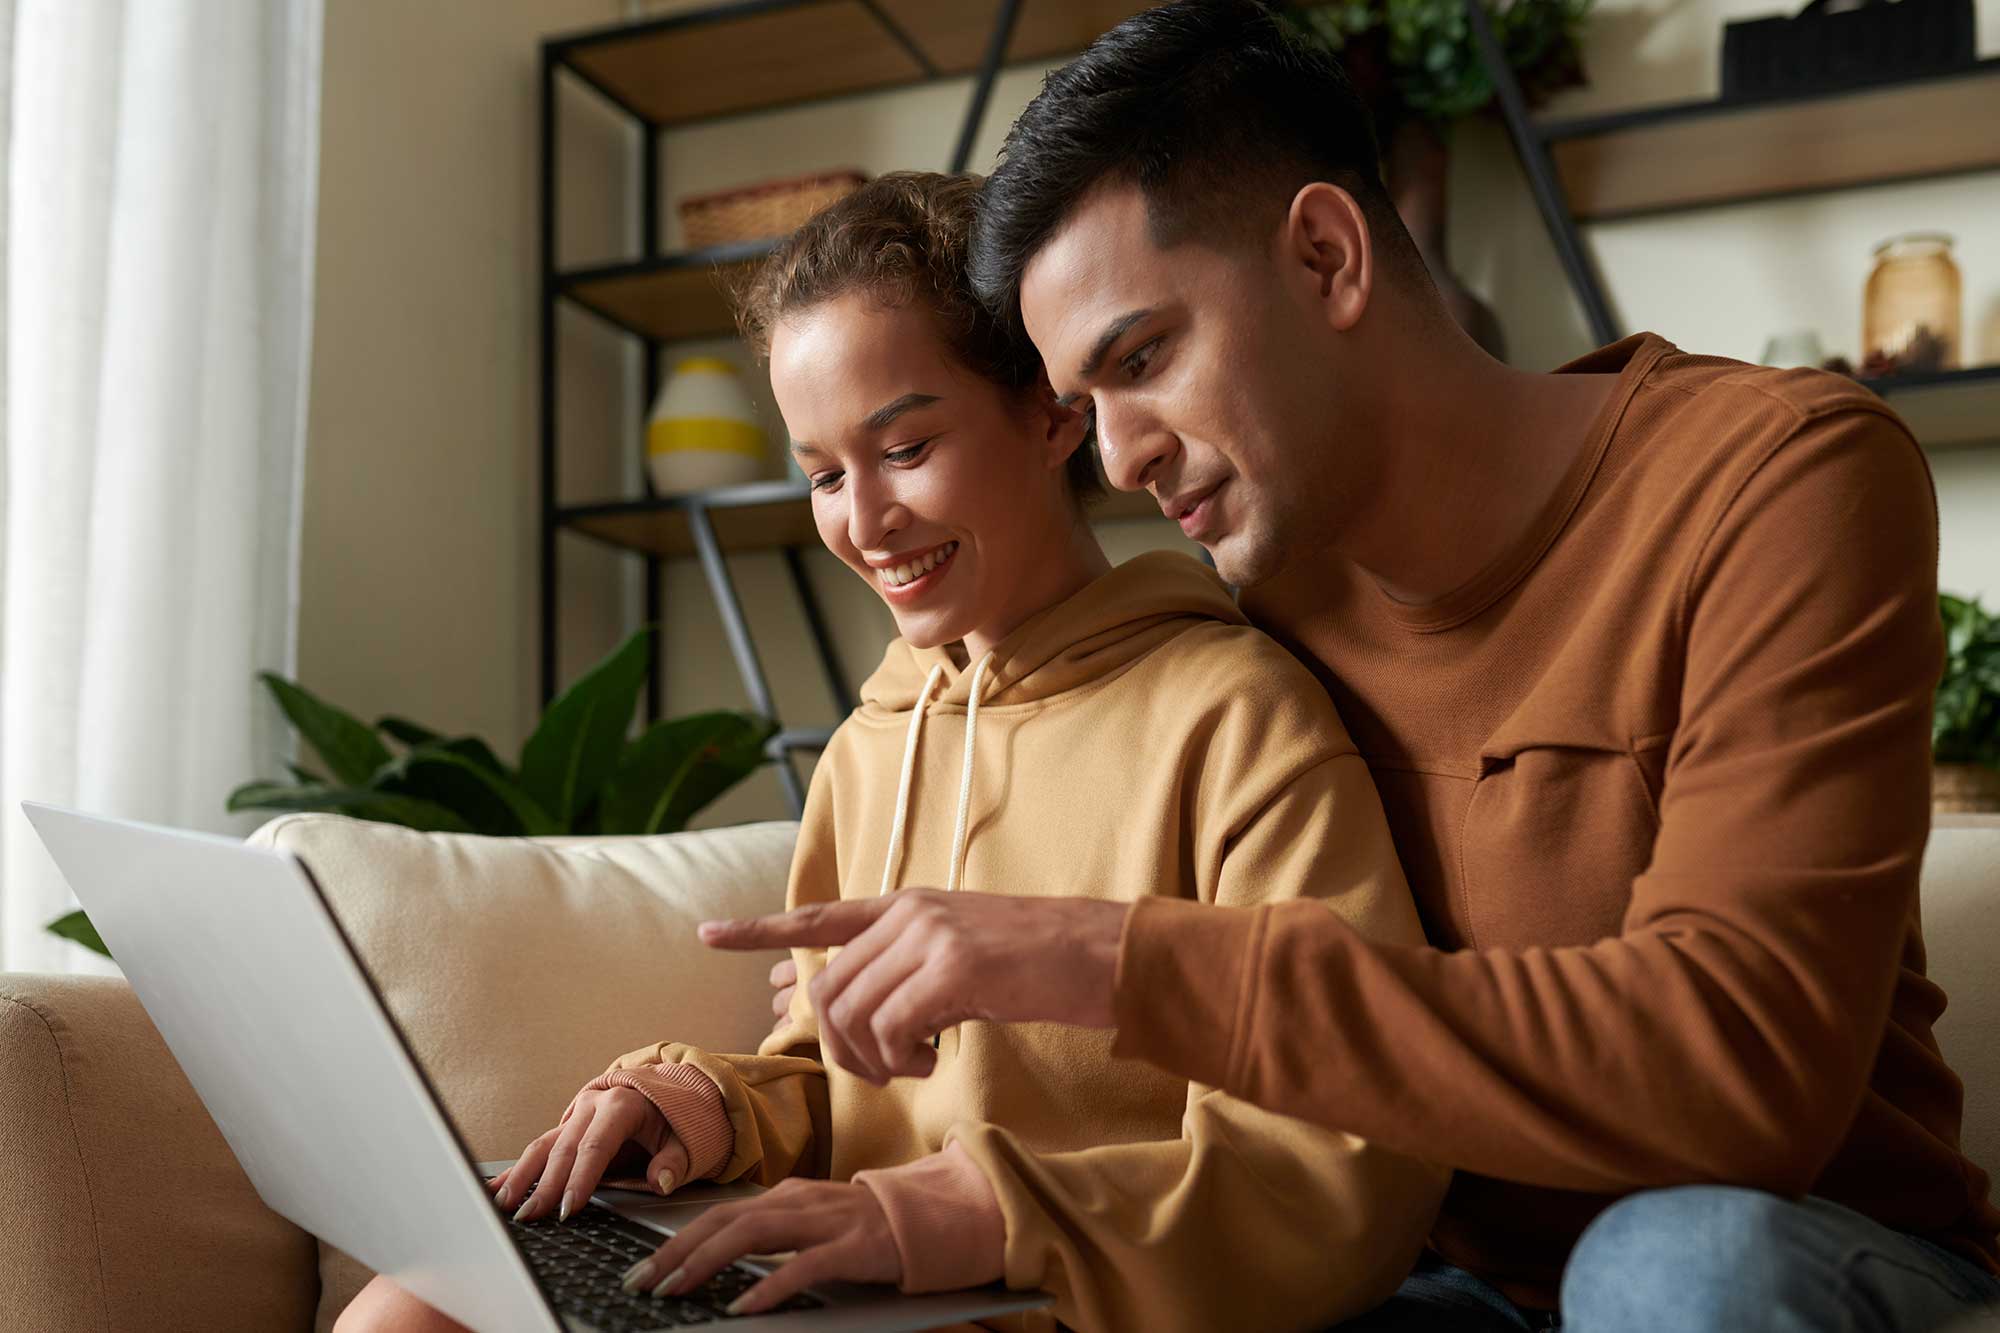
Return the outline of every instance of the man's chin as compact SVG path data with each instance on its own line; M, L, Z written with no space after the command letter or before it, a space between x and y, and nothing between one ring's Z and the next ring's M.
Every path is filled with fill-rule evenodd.
M1231 532L1204 546L1217 573L1225 582L1238 589L1254 587L1280 574L1284 563L1275 544L1255 540L1245 533Z

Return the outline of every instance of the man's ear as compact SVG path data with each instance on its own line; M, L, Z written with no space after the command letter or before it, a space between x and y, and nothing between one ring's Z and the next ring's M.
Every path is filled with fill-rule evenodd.
M1076 405L1066 406L1060 402L1044 370L1040 374L1032 391L1034 398L1034 425L1043 446L1045 464L1051 470L1060 470L1082 444L1089 430L1089 415L1086 408Z
M1283 252L1302 281L1309 282L1332 328L1343 331L1354 327L1365 311L1372 291L1373 269L1372 238L1364 211L1351 193L1323 180L1307 184L1295 195L1286 218Z

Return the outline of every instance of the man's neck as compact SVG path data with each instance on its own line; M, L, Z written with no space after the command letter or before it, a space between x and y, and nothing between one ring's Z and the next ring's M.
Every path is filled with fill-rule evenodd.
M1385 376L1393 391L1380 403L1382 434L1377 489L1353 501L1354 521L1344 526L1338 550L1372 576L1387 596L1407 604L1429 604L1469 582L1495 560L1527 538L1577 458L1590 444L1592 429L1616 384L1616 375L1557 375L1517 371L1493 360L1466 341L1450 338L1443 356L1427 359L1422 373Z

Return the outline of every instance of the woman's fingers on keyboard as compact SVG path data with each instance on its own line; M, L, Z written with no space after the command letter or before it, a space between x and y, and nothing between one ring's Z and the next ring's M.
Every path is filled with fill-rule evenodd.
M645 1173L646 1178L661 1195L669 1195L687 1182L690 1164L685 1146L676 1134L670 1130L660 1151L650 1160Z
M516 1220L529 1220L550 1210L544 1205L553 1201L554 1197L549 1188L554 1176L551 1159L562 1135L576 1118L572 1116L564 1125L546 1132L528 1145L512 1169L507 1203L520 1202L515 1215Z

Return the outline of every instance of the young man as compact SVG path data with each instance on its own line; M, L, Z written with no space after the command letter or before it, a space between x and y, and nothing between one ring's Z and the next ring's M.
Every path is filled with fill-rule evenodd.
M973 264L983 297L1027 326L1059 395L1091 406L1112 483L1150 491L1243 591L1243 608L1317 670L1370 762L1431 946L1376 945L1309 905L1230 912L1193 904L909 896L710 933L723 944L849 944L811 989L869 1068L926 1073L929 1033L968 1017L1115 1025L1119 1052L1458 1171L1427 1256L1395 1299L1356 1327L1490 1329L1622 1330L1850 1327L1925 1330L2000 1294L1987 1178L1957 1150L1961 1089L1930 1034L1944 997L1924 976L1916 887L1928 825L1929 709L1940 660L1933 492L1923 454L1880 400L1839 378L1689 355L1644 334L1544 375L1489 360L1451 322L1383 191L1366 116L1332 63L1295 48L1252 0L1205 0L1135 17L1054 76L1017 124L989 186Z

